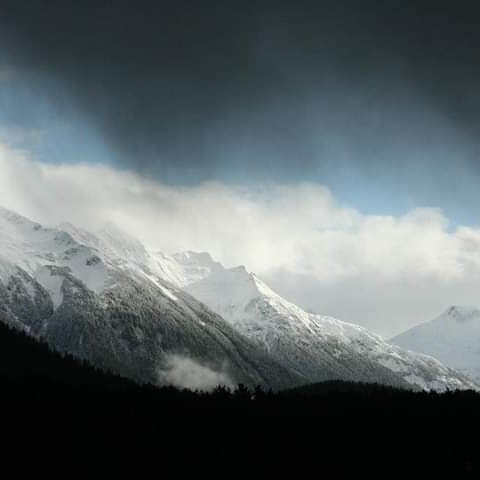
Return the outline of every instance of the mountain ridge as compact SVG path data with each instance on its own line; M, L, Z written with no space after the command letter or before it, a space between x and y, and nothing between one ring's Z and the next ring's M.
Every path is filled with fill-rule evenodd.
M452 305L437 317L432 320L419 324L392 338L391 342L401 347L410 349L434 356L446 364L464 373L478 382L480 381L480 309L475 307L467 306Z
M442 390L460 388L477 388L474 383L431 358L412 354L387 344L379 337L358 326L320 315L310 314L279 296L258 277L243 266L227 269L205 252L186 252L169 255L149 251L137 240L110 224L95 234L66 223L58 227L46 227L3 209L0 213L0 320L44 338L57 349L71 353L102 367L142 382L198 387L198 379L202 377L210 389L215 383L259 385L275 389L291 387L312 381L335 380L376 382L404 388Z
M242 267L237 267L218 272L186 287L187 291L207 305L232 324L234 328L264 347L274 358L308 379L309 383L337 379L369 382L382 379L381 383L390 384L393 378L400 379L407 385L424 389L444 390L459 388L466 379L460 376L455 380L455 373L432 357L409 352L387 343L380 337L359 326L340 321L332 317L309 313L278 295L259 278Z
M222 382L256 384L275 389L301 382L300 378L275 362L261 349L239 334L219 316L198 301L161 278L145 264L138 262L142 249L135 251L136 257L119 258L114 248L101 248L107 242L92 234L88 235L87 245L77 242L78 235L41 225L2 211L0 218L0 265L4 266L0 280L0 320L43 338L57 349L87 360L96 365L142 382L161 384L171 383L187 387L196 379L185 375L185 364L209 380L207 387L211 388L212 376Z

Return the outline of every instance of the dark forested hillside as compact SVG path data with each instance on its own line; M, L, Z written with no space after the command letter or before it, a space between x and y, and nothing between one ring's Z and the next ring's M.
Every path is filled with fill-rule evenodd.
M448 471L459 473L474 472L477 467L477 443L470 441L470 435L480 430L480 397L472 392L437 394L415 393L375 385L334 382L312 385L276 394L239 388L233 393L221 388L209 394L138 385L114 375L99 371L70 357L53 352L44 344L0 324L0 436L2 460L24 459L29 461L15 461L17 469L32 468L37 472L65 463L69 469L91 471L103 468L109 472L124 471L161 473L170 470L242 471L247 472L268 471L297 472L312 468L320 474L341 474L367 472L373 474Z
M107 390L132 388L134 384L128 380L98 370L88 364L69 355L55 352L45 343L36 340L30 336L20 331L12 329L8 326L0 322L0 375L5 382L18 384L18 388L28 388L35 383L40 382L61 388L100 387Z

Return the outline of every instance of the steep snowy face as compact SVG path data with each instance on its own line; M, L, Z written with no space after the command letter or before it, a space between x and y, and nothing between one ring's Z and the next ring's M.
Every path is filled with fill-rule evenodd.
M182 268L183 274L182 287L205 278L213 273L222 271L224 268L220 263L213 260L209 253L205 252L197 252L187 251L174 254L172 256L178 265Z
M19 268L30 275L48 291L57 307L61 303L61 282L54 272L53 268L67 268L75 277L79 279L92 291L101 292L109 283L108 269L98 256L95 251L79 243L67 232L52 228L48 228L2 208L0 212L0 280L6 282Z
M176 286L182 288L187 285L205 278L215 272L223 270L223 266L218 262L214 261L208 252L195 252L187 251L185 252L177 253L170 255L159 252L150 252L151 259L150 264L157 274L167 281Z
M305 377L310 382L337 379L378 382L415 388L440 390L462 388L476 388L474 383L430 357L403 350L387 343L383 339L361 327L343 322L330 317L308 313L275 293L255 275L250 273L243 267L219 271L184 288L190 293L229 321L233 327L264 347L277 360Z
M67 233L77 242L90 248L96 251L100 258L113 269L118 269L136 275L143 277L156 274L152 258L150 254L141 242L127 234L113 224L107 224L101 229L95 232L90 232L79 228L69 223L63 223L58 228Z
M112 370L140 381L163 384L172 383L181 387L200 388L199 378L210 388L216 383L259 385L275 388L301 384L302 379L276 362L260 348L237 332L220 317L198 301L162 278L160 269L142 244L110 226L95 234L67 225L56 228L48 228L3 209L0 213L0 320L46 339L54 347L90 361L96 366Z
M434 356L447 365L460 371L474 379L476 382L480 382L480 309L474 307L460 306L452 306L435 319L431 321L418 325L393 338L391 342L404 348Z
M247 321L247 317L246 313L248 305L254 300L263 296L273 301L281 299L253 274L247 272L244 266L240 266L230 269L223 269L202 279L197 282L193 282L186 286L185 290L191 292L195 297L200 299L216 311L220 312L227 317L231 323L236 323L240 320L242 325ZM252 321L260 320L253 316Z
M148 251L140 241L124 232L113 224L109 224L94 233L80 229L68 223L59 225L60 230L67 232L78 242L97 250L105 262L132 274L147 276L151 280L160 278L172 286L179 288L204 278L215 272L223 270L223 266L219 262L215 262L207 252L194 252L188 251L169 255L161 252Z

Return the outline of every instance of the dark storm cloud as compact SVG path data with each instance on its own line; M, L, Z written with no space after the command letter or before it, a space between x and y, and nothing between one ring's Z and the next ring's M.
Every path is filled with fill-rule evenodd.
M240 181L253 178L329 180L329 175L344 176L346 183L353 169L369 177L378 175L413 182L412 175L423 179L433 167L444 171L452 161L460 161L477 173L475 159L478 152L480 81L478 10L474 3L355 1L229 2L205 1L167 2L75 2L55 1L3 2L0 12L2 49L8 63L41 89L59 109L71 108L100 133L122 164L166 180L187 182L215 178ZM449 174L439 179L448 184Z

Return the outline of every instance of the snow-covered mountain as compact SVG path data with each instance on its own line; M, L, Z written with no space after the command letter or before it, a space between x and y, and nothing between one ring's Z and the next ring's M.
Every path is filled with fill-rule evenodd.
M399 346L434 356L447 365L473 378L476 382L480 382L480 309L474 307L460 306L452 306L433 320L416 326L394 337L391 342Z
M274 292L254 274L249 273L243 266L216 272L197 282L190 284L185 289L231 323L234 328L264 347L276 360L301 375L309 382L338 379L397 384L401 382L415 387L438 390L473 387L473 383L429 356L413 353L387 343L378 336L361 327L340 321L334 318L306 312L297 306L287 301Z
M149 252L140 241L128 235L113 224L108 224L94 233L83 230L69 223L62 223L57 227L72 236L78 243L100 251L110 264L125 271L134 272L145 275L152 280L152 276L160 278L179 288L204 278L215 272L223 269L223 265L213 260L208 252L193 252L189 251L177 253L171 255L160 252Z
M161 278L161 267L139 242L126 236L110 226L95 235L68 225L50 229L4 209L0 209L0 320L44 338L58 350L69 352L94 364L140 381L191 387L209 387L219 383L230 384L241 382L279 388L301 383L301 379L276 362L263 350L237 332L219 316L191 296Z
M277 388L288 387L308 382L335 379L378 382L397 386L442 390L449 388L477 388L468 379L430 357L412 353L386 343L379 337L362 328L328 317L308 313L277 295L257 277L242 267L226 269L206 253L187 252L171 255L149 251L138 241L110 224L94 234L66 223L54 228L46 227L4 209L0 209L0 320L44 338L59 350L69 352L100 366L141 381L192 387L208 387L220 383L228 384L241 383Z

